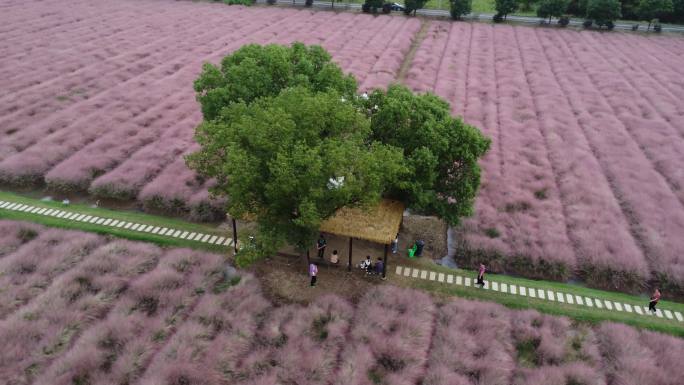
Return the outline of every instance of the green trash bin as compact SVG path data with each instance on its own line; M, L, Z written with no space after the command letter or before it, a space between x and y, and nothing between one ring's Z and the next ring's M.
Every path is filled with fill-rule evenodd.
M417 246L414 242L414 244L411 248L407 249L408 256L409 258L413 258L417 249Z

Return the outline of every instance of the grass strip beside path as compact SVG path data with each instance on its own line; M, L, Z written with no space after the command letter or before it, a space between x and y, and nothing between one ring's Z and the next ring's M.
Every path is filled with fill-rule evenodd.
M24 197L16 194L0 191L0 201L15 202L37 207L59 210L138 224L166 228L171 228L185 232L206 234L214 236L229 238L231 234L214 226L187 222L180 220L141 213L118 211L101 208L94 208L86 205L74 204L65 205L60 202L52 201L45 201ZM115 236L132 240L150 242L165 246L183 247L220 252L228 251L228 246L212 244L193 240L155 234L128 229L67 219L20 211L14 211L0 208L0 218L12 220L28 221L54 227L79 230Z

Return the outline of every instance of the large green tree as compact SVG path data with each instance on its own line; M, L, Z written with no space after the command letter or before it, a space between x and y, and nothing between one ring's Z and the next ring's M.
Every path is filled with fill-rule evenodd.
M270 253L286 242L305 250L313 241L321 222L341 207L370 204L385 196L396 197L417 211L440 216L452 224L458 223L460 217L471 214L480 179L480 170L477 163L490 144L477 129L451 116L449 104L435 95L416 95L405 87L393 86L386 91L373 91L369 97L358 96L354 77L344 75L322 48L295 44L290 47L249 45L222 60L221 68L207 64L194 86L205 118L194 134L201 149L187 158L188 164L200 174L216 181L212 193L227 197L228 212L235 217L250 216L256 219L259 232L257 254Z
M316 91L335 90L344 96L350 98L356 93L357 84L352 76L344 74L338 66L332 62L329 54L320 46L306 46L301 43L294 43L290 47L272 44L263 46L254 44L246 45L223 59L220 66L208 63L204 64L201 74L195 82L194 86L205 120L211 120L218 116L221 109L231 103L241 101L249 103L259 97L276 95L284 88L295 86L303 86Z
M371 94L366 105L371 117L372 139L403 150L409 173L395 180L391 187L391 193L405 202L410 207L426 214L438 215L452 225L457 224L461 216L467 216L472 214L474 200L480 184L480 169L477 161L488 149L490 142L477 128L466 124L459 118L451 116L449 103L430 93L418 95L403 86L393 85L387 91L377 90Z
M586 6L586 17L591 20L600 27L608 25L617 19L621 17L621 5L619 0L589 0Z
M255 215L259 227L259 235L266 252L274 251L285 242L304 249L312 242L322 221L342 206L373 203L380 198L386 186L407 172L400 149L369 141L370 131L368 117L353 102L344 98L337 91L315 92L302 86L285 90L276 96L260 98L249 104L243 102L233 103L223 108L214 120L204 122L197 128L195 138L202 149L188 157L188 165L206 176L217 180L214 192L228 197L228 211L234 216ZM343 184L331 185L330 178L344 178Z
M566 13L569 4L569 0L540 0L537 10L537 16L543 18L548 18L550 24L550 22L552 17L559 17Z

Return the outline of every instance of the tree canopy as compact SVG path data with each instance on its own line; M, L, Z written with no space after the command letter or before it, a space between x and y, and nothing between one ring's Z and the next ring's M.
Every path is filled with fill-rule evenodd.
M450 12L451 18L455 20L459 20L463 16L471 13L472 5L472 0L450 0Z
M637 13L641 19L649 21L649 27L650 25L650 21L655 18L660 18L669 13L673 11L673 4L672 0L640 0L639 4L637 8Z
M505 17L509 14L516 11L518 7L518 0L495 0L495 8L498 14Z
M426 214L437 215L453 225L458 223L460 217L471 215L474 200L480 184L480 170L477 161L488 149L491 140L484 137L478 129L466 124L459 118L451 117L449 103L431 93L419 95L400 85L391 85L387 91L377 90L371 94L366 104L371 112L372 139L403 150L409 172L398 179L390 187L390 192L410 207Z
M550 22L551 17L559 17L566 13L569 4L569 0L541 0L538 6L537 11L537 17L548 18Z
M321 222L343 206L356 206L375 203L382 197L397 198L418 212L440 216L451 224L457 224L462 216L470 215L480 181L479 159L487 150L490 142L475 128L452 116L448 102L432 94L417 95L401 85L390 86L387 90L374 90L370 96L358 96L354 77L344 75L321 47L304 47L298 43L290 47L248 45L223 59L221 69L207 64L194 86L205 117L194 135L201 149L187 157L188 165L200 174L217 181L211 193L227 197L228 212L235 217L252 216L257 220L261 253L273 252L285 242L305 249L314 240Z
M588 0L586 7L586 17L589 19L594 21L599 27L607 25L617 19L621 17L621 5L619 0Z
M407 0L403 3L405 7L404 12L406 15L410 15L412 12L415 16L417 10L420 9L424 8L424 7L428 0Z
M342 206L374 203L380 198L387 184L406 173L400 149L367 141L370 131L368 119L351 101L347 101L334 90L318 93L300 86L284 90L279 95L260 98L250 104L239 102L224 107L215 120L203 122L197 129L195 137L202 149L188 157L189 166L218 181L213 192L228 195L228 210L233 216L256 215L261 235L265 235L274 246L286 241L304 248L315 235L320 223ZM344 177L344 182L337 186L330 186L329 179Z
M301 43L295 43L290 47L272 44L266 45L249 44L242 47L223 59L220 67L209 63L204 64L201 74L193 84L205 120L212 120L217 116L222 108L232 103L241 101L249 103L259 97L277 95L284 87L303 86L319 92L332 89L349 98L356 93L357 83L351 75L345 75L339 67L331 61L329 53L319 46L306 46Z

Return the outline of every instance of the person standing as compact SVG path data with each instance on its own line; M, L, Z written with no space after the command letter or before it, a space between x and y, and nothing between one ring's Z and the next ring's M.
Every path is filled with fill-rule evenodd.
M652 313L656 313L656 306L661 297L661 294L658 288L655 288L655 290L653 294L650 299L649 305L649 309Z
M397 234L393 240L392 239L391 246L392 254L396 254L398 251L398 235L400 234Z
M327 243L325 239L321 233L317 242L318 258L323 260L324 256L325 250Z
M477 280L476 284L481 285L481 287L484 287L485 283L484 282L484 275L486 271L486 269L485 265L481 263L479 267L479 271Z
M312 261L309 266L309 274L311 278L310 287L316 287L318 269L316 264Z

